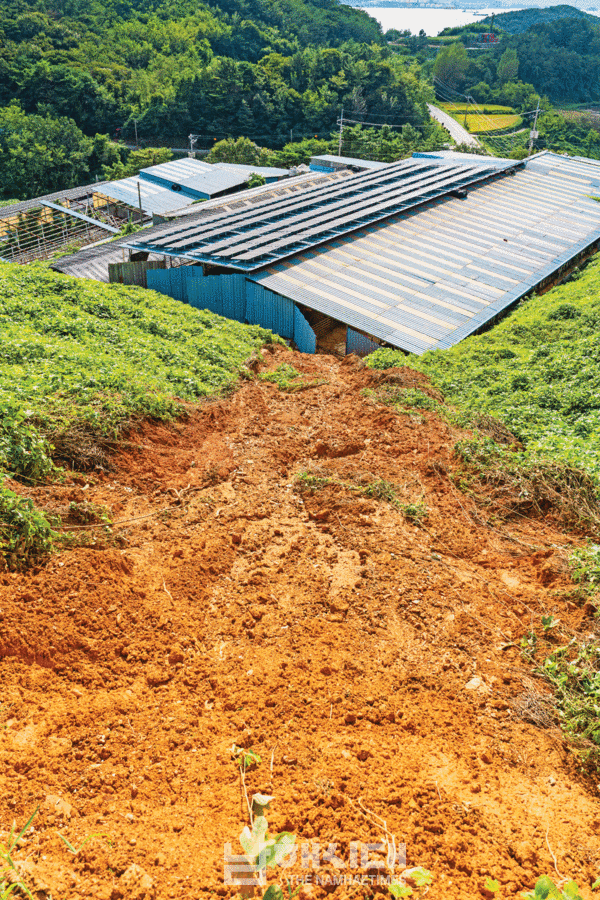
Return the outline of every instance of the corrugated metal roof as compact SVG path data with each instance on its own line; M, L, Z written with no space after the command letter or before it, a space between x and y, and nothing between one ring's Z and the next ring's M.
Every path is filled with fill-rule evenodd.
M232 163L215 163L214 168L226 170L235 170L245 176L246 180L254 173L269 179L274 179L287 178L289 175L289 169L285 169L281 168L264 166L265 167L242 164Z
M236 168L221 168L193 159L181 159L153 166L140 171L139 175L104 183L98 193L137 209L141 198L142 210L149 215L156 214L160 215L192 205L198 200L214 197L246 184L248 177L246 173Z
M365 170L375 170L383 168L390 164L383 162L325 154L311 157L311 164L331 168L342 166L356 167Z
M166 214L165 218L177 218L185 217L187 222L193 219L203 219L215 214L215 211L230 212L252 207L268 198L283 198L308 189L313 186L329 184L351 176L350 170L342 170L338 172L326 173L318 173L310 172L286 179L276 185L264 185L238 192L227 197L217 198L194 206L172 211ZM160 230L148 232L153 235L164 232L164 226L158 226Z
M150 181L140 179L135 175L116 181L106 183L99 188L97 193L114 201L122 203L138 210L140 199L143 212L148 215L164 213L182 206L185 202L185 198L179 193L174 192ZM193 199L189 198L189 204L194 203Z
M74 254L66 256L52 262L50 266L53 270L77 277L109 283L109 264L127 262L129 258L128 250L119 243L115 242L109 242L88 247ZM161 258L151 254L149 259L154 260Z
M309 251L250 276L254 282L402 349L420 354L428 349L450 347L485 324L600 238L600 204L588 198L599 172L596 165L551 154L536 157L509 178L491 181L470 191L467 199L438 198L422 209L410 211L329 244L318 251Z
M167 185L174 183L181 183L186 180L211 171L213 167L209 164L200 160L186 157L159 164L142 169L139 174L141 178L163 182Z
M245 184L249 175L240 167L226 167L219 164L213 165L191 158L178 159L141 170L139 174L140 181L153 183L170 191L178 192L189 197L206 199Z
M338 183L314 187L295 197L262 201L250 212L216 214L201 221L179 223L155 235L140 235L132 240L131 246L227 267L241 271L251 271L358 229L368 223L381 220L455 190L499 175L498 168L456 163L448 164L438 160L417 160L409 159L385 166L380 170L354 175ZM500 168L507 171L523 164L511 160Z

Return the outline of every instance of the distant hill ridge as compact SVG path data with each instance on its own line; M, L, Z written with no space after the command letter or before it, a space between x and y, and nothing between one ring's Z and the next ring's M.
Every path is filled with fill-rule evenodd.
M592 15L572 6L566 4L543 8L530 8L502 13L502 11L494 15L494 25L511 34L519 34L527 32L531 27L540 24L546 24L559 19L572 18L587 20L589 24L600 27L600 17ZM484 23L491 23L492 17L480 20Z

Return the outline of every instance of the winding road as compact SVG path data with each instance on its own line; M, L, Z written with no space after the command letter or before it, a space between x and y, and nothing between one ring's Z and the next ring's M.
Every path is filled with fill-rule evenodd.
M448 132L453 140L458 144L465 144L472 147L481 148L481 144L476 137L471 134L446 112L439 108L431 104L427 104L430 115L434 119Z

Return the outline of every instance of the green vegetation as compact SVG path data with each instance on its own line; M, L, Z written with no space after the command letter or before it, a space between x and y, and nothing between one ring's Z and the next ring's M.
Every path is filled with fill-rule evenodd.
M255 879L256 886L264 887L266 870L281 865L292 851L295 841L295 836L288 832L282 832L272 837L268 835L268 823L264 813L273 799L270 795L254 794L251 801L247 801L250 820L250 826L245 826L240 836L240 842L247 862L246 877L250 876ZM283 900L283 892L277 885L271 885L262 896L268 900ZM290 898L294 896L288 884Z
M54 542L59 537L49 518L36 508L31 500L24 499L8 489L0 487L0 559L4 558L8 565L15 570L21 568L35 560L43 558L50 553Z
M394 879L389 885L389 890L394 898L402 898L415 896L415 889L418 896L425 895L433 880L433 874L422 867L416 867L405 871Z
M88 183L97 175L102 176L105 166L115 165L120 157L116 147L106 136L98 135L94 138L86 137L72 119L65 116L54 117L47 114L26 114L16 101L0 110L0 200L7 199L17 194L23 199L51 193L57 190Z
M598 25L597 17L572 6L566 5L557 5L541 8L533 7L507 12L496 12L493 17L487 17L476 24L484 26L485 30L491 29L492 23L495 29L513 34L523 33L541 24L546 24L561 19L571 18L577 20L585 20L592 25Z
M13 896L13 891L18 890L20 894L26 896L30 900L34 900L34 896L19 874L12 856L19 843L31 825L34 818L38 811L38 806L18 834L14 824L11 828L6 843L0 842L0 900Z
M428 518L428 510L426 506L423 502L412 502L400 506L400 510L406 519L414 525L419 526Z
M586 470L597 479L600 475L600 349L597 338L600 321L600 262L594 261L569 282L541 296L535 296L523 302L503 321L484 335L470 337L449 350L428 352L421 357L409 357L410 366L425 373L459 411L459 418L465 425L485 415L500 419L523 446L523 450L511 452L515 462L524 465L544 459ZM407 359L404 354L389 350L380 350L368 357L368 365L379 369L406 365Z
M264 382L275 383L281 392L294 393L308 389L319 385L325 383L325 379L318 379L304 380L301 373L297 371L294 367L286 363L279 365L276 369L259 375L259 379Z
M426 142L436 131L424 103L433 96L415 61L407 62L384 43L379 24L365 13L334 0L223 0L214 3L125 0L83 3L78 0L39 0L33 8L24 0L0 0L0 112L11 116L9 124L0 130L0 153L22 155L25 165L17 187L24 200L40 192L32 173L51 191L128 166L126 147L108 143L106 135L149 145L186 146L189 132L198 135L197 148L209 149L225 138L242 136L262 146L281 149L285 143L318 138L330 141L341 106L354 120L376 115L376 122L390 118L394 125L410 124ZM14 197L15 186L0 164L0 199Z
M258 347L274 338L269 331L224 319L206 311L198 311L156 293L134 287L108 286L58 275L39 265L24 267L2 263L0 271L0 471L34 482L47 479L54 469L53 458L89 467L103 460L102 449L110 448L130 422L148 416L165 420L182 413L182 402L213 396L232 387L245 360ZM0 497L0 555L15 567L48 552L55 537L51 523L27 501L4 489ZM98 510L74 510L79 515L99 515Z
M570 558L571 574L573 581L580 584L588 591L595 593L600 587L600 545L590 542L584 547L580 548L573 552Z
M537 881L533 891L523 892L521 896L527 900L582 900L577 884L573 881L570 881L561 888L557 887L549 876L542 876Z

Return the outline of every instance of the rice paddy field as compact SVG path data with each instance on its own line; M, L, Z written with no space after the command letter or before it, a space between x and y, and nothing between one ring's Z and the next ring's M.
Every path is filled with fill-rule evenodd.
M518 127L522 122L522 117L514 112L511 107L496 105L487 105L481 108L481 112L476 112L472 104L456 104L447 103L439 105L471 133L480 134L511 130Z

